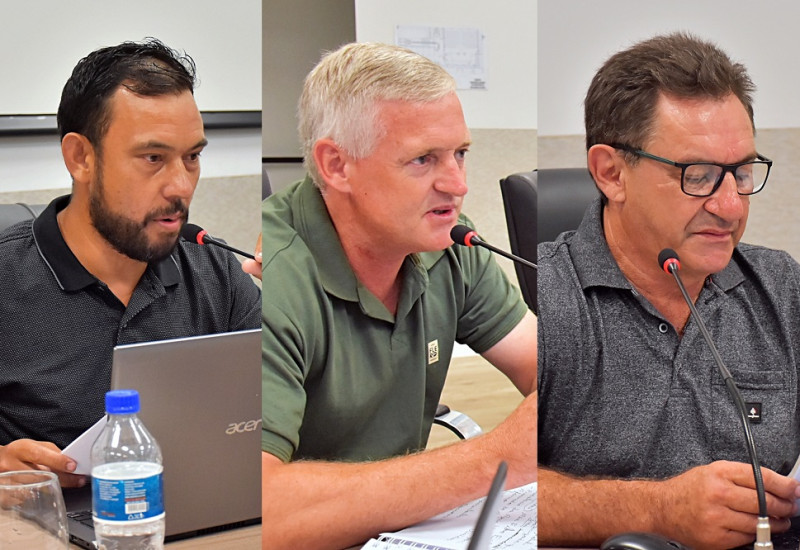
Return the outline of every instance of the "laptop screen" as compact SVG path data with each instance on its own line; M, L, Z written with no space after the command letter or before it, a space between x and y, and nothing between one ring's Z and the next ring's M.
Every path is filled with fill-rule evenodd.
M139 416L161 447L164 466L164 494L166 513L166 537L200 534L223 525L254 523L260 519L261 329L118 346L114 349L111 389L136 389L140 392L141 408Z

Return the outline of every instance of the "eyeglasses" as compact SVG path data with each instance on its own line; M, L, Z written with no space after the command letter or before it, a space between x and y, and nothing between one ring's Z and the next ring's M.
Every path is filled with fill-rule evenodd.
M651 154L624 144L610 144L613 148L625 151L635 155L676 167L681 168L681 190L687 195L699 197L708 197L717 191L728 172L732 173L735 179L738 195L751 195L759 192L764 188L773 162L760 154L756 154L757 160L733 164L722 164L707 162L681 163Z

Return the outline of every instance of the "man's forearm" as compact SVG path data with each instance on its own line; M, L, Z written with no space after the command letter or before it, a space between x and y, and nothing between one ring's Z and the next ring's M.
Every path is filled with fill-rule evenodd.
M624 531L651 531L653 527L653 509L658 482L575 478L540 467L538 473L538 538L540 546L553 546L598 545L611 535Z
M263 548L343 548L362 542L383 531L397 530L485 495L500 461L506 458L491 433L477 438L442 448L378 462L349 464L342 463L304 462L281 464L271 455L264 454L264 467L262 475L263 524ZM533 472L520 472L521 465L510 462L508 487L520 485L532 480Z

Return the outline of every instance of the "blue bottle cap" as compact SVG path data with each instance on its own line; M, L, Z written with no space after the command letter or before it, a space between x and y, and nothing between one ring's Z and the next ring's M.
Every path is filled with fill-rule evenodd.
M109 414L133 414L139 412L140 408L139 395L137 390L113 390L106 393L105 402L106 412Z

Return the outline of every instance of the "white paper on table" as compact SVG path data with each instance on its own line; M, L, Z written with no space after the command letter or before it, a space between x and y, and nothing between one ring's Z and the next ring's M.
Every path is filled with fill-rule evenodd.
M454 550L451 548L447 548L410 542L401 543L397 539L387 540L380 540L372 539L363 546L361 550L407 550L411 547L417 550Z
M91 475L91 449L95 441L100 434L106 423L106 417L103 416L92 426L62 450L62 454L66 455L76 461L77 467L74 473L81 475Z
M436 548L458 550L464 550L468 545L485 499L484 497L434 517L421 523L394 533L383 533L380 541L370 541L370 545L363 547L374 549L408 548L409 544L403 544L399 541L419 543L419 548ZM493 532L491 546L493 550L529 550L537 545L537 482L528 485L503 492L503 502ZM399 542L393 544L392 539Z

